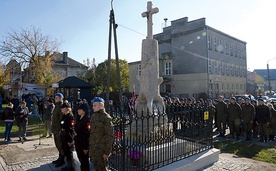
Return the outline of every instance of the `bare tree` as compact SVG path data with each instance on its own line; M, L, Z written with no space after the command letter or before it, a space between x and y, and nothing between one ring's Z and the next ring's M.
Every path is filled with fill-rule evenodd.
M34 27L29 28L31 29L24 29L22 28L19 32L12 30L8 32L6 37L0 43L0 52L3 57L8 61L14 59L19 62L21 66L28 74L28 82L32 82L36 83L45 84L46 78L51 74L51 70L52 62L51 57L52 52L58 51L60 43L56 39L52 39L50 36L46 36L42 35L41 30Z

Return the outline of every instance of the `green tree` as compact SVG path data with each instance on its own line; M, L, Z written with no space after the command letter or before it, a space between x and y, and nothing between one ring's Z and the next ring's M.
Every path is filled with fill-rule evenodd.
M34 27L28 29L22 29L18 31L11 30L11 32L8 32L6 37L3 38L3 41L0 41L0 52L3 57L8 61L13 59L20 63L20 64L25 71L25 78L27 78L26 82L36 83L44 85L49 85L51 80L50 78L54 78L52 72L52 66L53 64L51 59L53 56L51 52L58 51L60 43L57 42L57 40L53 39L49 36L42 35L41 30Z
M98 91L102 91L105 92L107 87L106 80L107 82L107 72L108 60L106 60L98 65L96 68L95 75L95 82L96 88ZM119 60L120 74L121 80L121 84L123 89L128 90L129 86L129 75L128 64L126 60ZM116 65L116 61L115 59L111 59L110 70L110 92L119 92L119 86L117 76Z

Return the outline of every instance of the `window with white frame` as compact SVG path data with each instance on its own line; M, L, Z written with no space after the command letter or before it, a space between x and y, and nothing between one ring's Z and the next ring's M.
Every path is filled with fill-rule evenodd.
M171 75L171 62L165 62L165 68L164 66L165 70L165 75Z
M209 33L208 38L208 49L211 50L212 50L212 37Z
M212 61L210 59L208 62L208 73L212 73Z
M137 73L139 77L141 74L141 64L138 64L137 67Z
M218 38L214 37L214 50L217 51L218 50L217 47L217 39Z

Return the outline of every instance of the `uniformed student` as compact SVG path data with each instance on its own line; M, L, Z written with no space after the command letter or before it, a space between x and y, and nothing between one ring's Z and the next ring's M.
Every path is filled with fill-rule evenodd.
M62 147L64 154L65 158L66 156L67 163L66 167L62 168L62 171L73 171L73 153L71 149L72 145L73 147L74 141L73 143L75 133L74 128L74 116L72 112L72 110L69 104L70 103L63 103L60 107L63 114L62 117L60 124L61 128L60 135Z
M52 122L51 131L54 136L54 142L57 149L59 153L59 155L58 159L53 161L52 163L55 164L55 167L59 167L63 165L65 163L64 160L64 153L62 148L61 141L59 134L61 129L60 124L62 116L63 115L60 109L60 107L63 103L63 98L64 98L63 94L60 93L56 93L54 99L55 103L55 107L53 111L52 118Z
M80 165L81 171L89 171L90 166L89 165L89 152L88 154L89 148L89 141L90 127L89 110L87 105L86 104L83 104L79 105L77 112L79 116L76 120L75 129L76 134L75 135L75 146L78 158L80 162Z
M96 97L92 100L93 104L93 109L94 113L91 118L90 127L90 136L89 143L90 141L89 155L92 160L93 160L94 166L96 171L108 171L108 158L110 155L112 150L113 138L113 128L112 119L108 113L106 113L104 106L104 101L101 97Z

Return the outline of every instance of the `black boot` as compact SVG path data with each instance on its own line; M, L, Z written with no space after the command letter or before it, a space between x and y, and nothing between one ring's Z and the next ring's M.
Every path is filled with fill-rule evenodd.
M55 167L59 167L65 164L64 160L64 156L62 154L60 158L60 159L55 165Z
M71 161L67 161L67 163L66 167L62 168L61 171L74 171L73 164L73 162Z
M61 158L62 155L60 153L59 156L57 160L52 161L52 164L57 164Z

